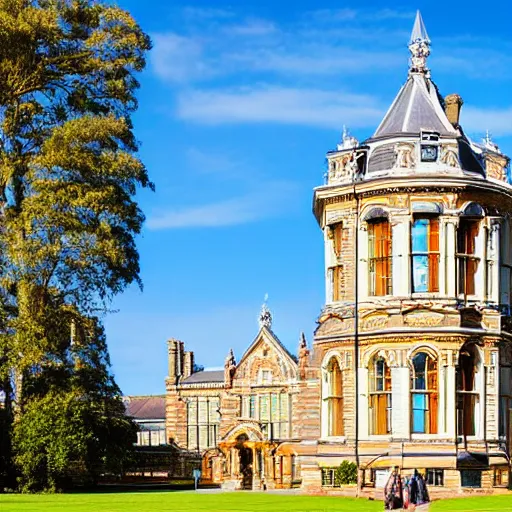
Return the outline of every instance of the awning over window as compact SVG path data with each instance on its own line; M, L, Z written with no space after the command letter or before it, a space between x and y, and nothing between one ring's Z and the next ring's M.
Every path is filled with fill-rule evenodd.
M412 203L412 211L415 213L425 213L438 214L442 213L442 207L439 203L433 202L419 201Z
M363 220L367 222L369 221L378 219L383 218L387 219L388 218L388 214L384 209L376 207L377 208L372 208L363 218Z
M457 458L457 469L487 469L489 466L489 458L486 453L481 453L464 451L458 453Z
M480 217L484 217L485 213L483 209L478 203L472 202L467 206L461 214L461 216Z

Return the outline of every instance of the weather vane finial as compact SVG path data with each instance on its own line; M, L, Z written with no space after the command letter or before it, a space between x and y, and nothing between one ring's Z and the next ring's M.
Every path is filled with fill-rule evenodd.
M420 11L418 9L409 44L409 49L411 53L411 66L410 71L415 72L428 73L428 69L426 63L427 59L430 54L430 44L431 42L428 36Z
M271 329L272 323L272 315L267 305L268 297L268 293L266 293L264 297L264 302L261 307L258 321L260 329L264 327Z

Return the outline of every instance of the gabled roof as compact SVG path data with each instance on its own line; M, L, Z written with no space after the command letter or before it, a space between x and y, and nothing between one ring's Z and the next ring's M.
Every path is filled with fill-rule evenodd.
M224 370L207 370L205 371L196 372L181 381L181 384L189 384L212 383L224 383Z
M124 401L127 415L137 420L160 419L165 419L165 406L166 404L165 395L154 395L152 396L127 396L122 400Z
M242 356L238 364L239 367L243 360L247 358L254 349L259 343L262 338L263 337L273 345L276 349L279 352L283 355L295 366L297 365L297 360L295 356L288 351L288 350L275 334L274 334L272 330L265 326L263 326L254 340Z
M442 136L458 137L459 133L449 121L441 105L439 94L435 85L424 73L410 73L406 83L401 89L387 113L371 139L407 134L418 135L422 130L438 132Z

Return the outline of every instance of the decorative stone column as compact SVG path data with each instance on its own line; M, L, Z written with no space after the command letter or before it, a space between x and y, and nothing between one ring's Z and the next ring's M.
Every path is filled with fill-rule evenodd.
M445 256L444 267L445 281L444 279L445 287L445 294L449 297L456 297L456 242L456 227L458 223L458 218L454 216L444 216L442 218L444 222L444 228L445 238L444 242L445 248L444 252Z
M360 440L364 440L368 439L369 432L368 427L368 413L369 409L368 396L368 368L364 367L365 368L358 368L359 388L358 404L359 408L358 425L357 424L358 432L358 436Z
M409 260L410 235L409 214L393 214L391 218L392 242L392 295L402 297L408 296L411 288L410 283L410 272L403 269L408 269L410 265Z
M445 387L444 392L446 407L445 405L446 416L444 422L446 426L446 433L449 438L455 440L457 435L456 428L456 367L458 360L458 351L447 350L443 359L445 367Z
M404 351L389 351L388 361L391 367L392 396L391 433L393 438L401 440L410 438L410 370L406 364Z

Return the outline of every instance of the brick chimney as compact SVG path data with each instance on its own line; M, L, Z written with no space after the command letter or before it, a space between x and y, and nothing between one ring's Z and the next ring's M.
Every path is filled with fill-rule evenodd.
M175 381L183 375L184 357L184 342L174 339L169 339L167 343L168 347L168 376L170 380Z
M183 378L186 378L193 374L194 368L194 353L191 351L186 351L184 354L184 361Z
M445 97L445 112L448 119L453 126L456 127L459 125L460 112L463 104L463 100L460 95L456 94L451 94Z

